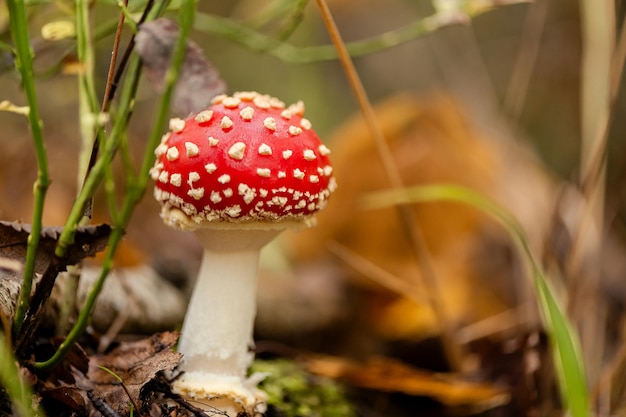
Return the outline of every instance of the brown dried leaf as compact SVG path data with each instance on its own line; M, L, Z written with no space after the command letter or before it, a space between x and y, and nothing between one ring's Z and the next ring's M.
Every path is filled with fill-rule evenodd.
M80 415L85 415L87 406L87 396L84 391L74 386L67 386L63 386L50 388L45 388L40 391L42 397L45 405L48 412L56 410L55 408L61 407L65 410L70 410Z
M110 226L104 224L96 226L88 226L78 227L75 237L75 243L70 248L68 253L67 264L74 264L86 257L91 257L106 247L110 231ZM0 221L0 257L7 258L24 262L26 255L28 236L32 227L28 224ZM41 234L35 271L39 273L43 272L54 252L58 239L63 229L62 227L44 227Z
M505 390L492 385L464 380L460 376L452 374L435 373L411 367L401 362L388 358L373 358L364 363L357 363L346 359L335 357L313 357L305 359L305 366L312 373L340 380L345 383L356 387L387 392L394 392L417 396L425 396L433 398L448 406L471 406L485 409L499 406L508 402L510 398L509 393Z
M188 41L186 54L172 98L172 108L174 112L182 116L198 111L208 106L213 97L224 92L227 87L218 72L205 57L200 47L192 41ZM142 60L146 76L158 92L163 91L165 74L170 64L171 57L175 42L179 35L179 29L176 23L169 19L162 18L142 24L136 37L136 50Z
M93 392L94 396L106 402L114 410L121 415L129 414L130 407L130 401L119 381L110 373L101 368L105 368L120 377L133 400L137 401L142 387L152 381L160 371L172 372L177 365L182 355L172 350L178 339L178 333L172 332L164 332L136 342L123 343L116 349L105 355L91 357L88 374L86 375L76 372L75 376L78 386L84 390Z
M0 256L3 260L3 266L9 261L14 265L23 265L26 259L27 241L31 228L30 224L0 221ZM106 225L78 227L75 238L75 244L69 248L67 264L74 264L86 257L93 256L106 247L110 231L110 226ZM0 268L0 312L8 318L13 315L22 280L22 268L5 268ZM45 227L42 231L35 264L35 272L39 274L43 273L54 256L54 252L62 227Z

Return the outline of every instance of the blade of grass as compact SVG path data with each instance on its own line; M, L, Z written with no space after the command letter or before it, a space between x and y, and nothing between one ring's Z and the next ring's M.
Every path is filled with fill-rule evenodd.
M366 197L364 203L365 207L371 209L410 204L443 201L455 202L469 205L486 213L503 226L510 234L521 250L522 257L531 273L543 319L553 351L563 401L572 417L590 417L589 395L584 364L577 334L570 324L562 307L554 295L539 264L532 252L522 226L515 217L490 199L470 189L454 185L428 185L411 187L404 189L385 191L372 194Z
M131 403L131 409L130 411L132 416L133 410L139 410L137 404L131 395L129 391L122 378L113 371L105 366L99 365L98 364L98 368L106 372L115 378L120 384L122 388L125 392Z
M13 323L14 334L19 333L23 324L24 318L30 304L30 299L35 268L35 263L42 227L42 219L46 193L49 186L49 177L47 163L47 156L43 134L42 122L39 115L36 91L34 82L33 59L33 53L30 45L25 6L24 0L8 0L7 4L9 11L10 30L15 48L15 64L21 76L22 85L29 107L28 118L36 154L38 173L33 190L34 196L32 222L32 228L28 239L23 281Z

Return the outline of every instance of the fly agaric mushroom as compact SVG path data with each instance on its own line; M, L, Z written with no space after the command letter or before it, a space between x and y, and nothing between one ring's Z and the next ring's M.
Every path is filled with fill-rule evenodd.
M252 333L256 307L256 277L260 249L286 228L312 226L316 212L323 208L336 185L328 156L330 152L312 129L310 121L303 117L304 107L301 102L288 107L276 98L254 92L240 92L230 96L222 95L214 98L209 108L185 119L171 119L169 131L155 151L157 159L151 173L155 183L154 196L162 205L161 216L166 224L178 229L193 231L203 245L204 251L199 274L186 315L178 350L183 354L181 366L182 375L174 384L175 391L209 409L218 408L233 416L242 411L252 413L264 406L263 395L256 387L259 378L246 378L246 371L254 357L250 350L253 345Z

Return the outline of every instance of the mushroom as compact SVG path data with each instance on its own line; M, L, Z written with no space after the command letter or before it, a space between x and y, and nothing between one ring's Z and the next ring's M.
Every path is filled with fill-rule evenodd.
M161 217L167 225L182 230L194 232L204 249L200 270L185 318L178 349L183 355L180 367L182 374L173 384L174 391L196 402L206 410L220 409L235 417L240 412L252 413L264 410L264 395L256 386L260 378L245 375L253 359L253 327L256 310L256 279L260 249L286 228L301 228L314 224L314 215L325 206L330 195L336 187L328 149L312 129L311 122L303 117L304 107L302 102L288 106L276 98L254 92L238 92L231 96L221 95L213 99L211 107L185 119L171 119L170 128L155 151L156 161L151 173L155 183L154 196L162 205Z

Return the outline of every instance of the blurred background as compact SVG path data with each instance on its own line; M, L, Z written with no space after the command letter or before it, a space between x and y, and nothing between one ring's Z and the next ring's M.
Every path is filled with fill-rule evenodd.
M339 62L313 46L331 44L314 2L298 9L295 2L244 0L201 2L192 37L228 84L228 91L257 90L291 103L302 99L314 128L331 149L339 188L314 229L287 233L265 250L260 280L257 336L259 356L314 352L357 361L379 358L430 371L459 373L490 385L491 395L470 397L455 404L449 396L393 387L394 372L369 385L355 377L350 384L371 394L355 396L360 413L367 416L431 414L529 415L560 408L532 285L515 246L500 225L471 207L452 203L422 203L409 206L426 249L418 257L394 208L374 209L364 207L363 196L390 186L373 141ZM536 257L541 260L581 335L591 386L598 393L611 392L606 411L620 416L625 412L624 379L618 371L623 365L623 307L626 300L624 234L625 204L624 97L617 89L607 136L606 165L600 223L580 233L591 204L580 186L583 113L583 41L581 3L564 0L510 1L333 0L328 3L346 44L423 24L424 30L393 46L393 36L381 37L383 46L353 58L405 186L450 183L468 187L500 203L522 223ZM32 8L31 21L40 106L52 180L45 208L45 225L63 225L77 190L79 143L78 103L72 38L53 41L41 37L41 28L49 22L71 18L71 5L66 2L43 3ZM163 227L149 189L134 217L117 261L118 271L149 265L181 302L170 322L145 324L146 308L155 294L136 294L136 316L115 320L123 308L106 310L93 325L104 333L116 322L116 332L137 333L172 327L181 317L202 250L192 236ZM36 162L25 117L0 111L0 219L30 222L33 184L36 176ZM149 83L143 81L128 134L136 164L141 160L159 96ZM24 100L9 52L1 51L0 99L24 106ZM95 43L97 86L104 88L113 35L104 33ZM116 7L96 1L93 16L95 33L117 19ZM96 198L95 223L109 219L102 194ZM0 1L0 29L3 41L8 41L7 11ZM286 44L271 49L263 41L284 34ZM614 17L620 29L625 4L616 1ZM233 22L249 31L230 32L218 23Z

